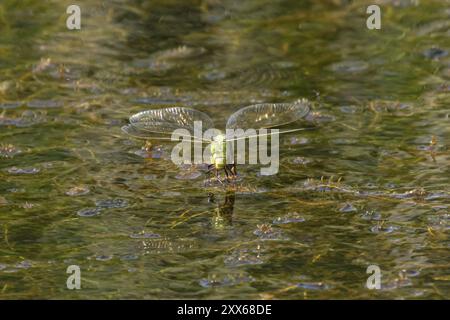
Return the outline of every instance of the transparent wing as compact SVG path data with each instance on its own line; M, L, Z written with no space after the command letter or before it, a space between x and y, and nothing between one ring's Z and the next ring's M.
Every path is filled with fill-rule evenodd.
M130 124L129 124L122 127L122 131L131 136L138 139L151 140L171 140L171 136L169 135L159 135L156 133L152 133L147 131L143 131L138 129Z
M194 122L197 121L201 122L202 126L202 132L214 126L213 122L207 114L196 110L182 107L173 107L169 108L148 110L140 112L130 117L130 124L139 130L165 134L172 134L173 131L177 129L187 129L192 135L194 132Z
M252 138L257 137L269 136L279 134L291 133L299 131L312 130L315 128L298 128L294 129L278 130L280 131L276 133L274 132L269 132L262 134L257 133L255 134L249 134L251 135L244 134L236 136L234 138L230 138L224 139L228 142L229 141L235 141L239 140Z
M173 132L178 129L184 129L189 133L185 136L194 137L194 125L197 121L201 126L201 134L208 129L214 126L213 122L209 116L202 112L192 109L181 107L170 107L172 108L156 109L143 111L131 116L129 125L122 127L122 130L131 136L144 139L169 140ZM196 139L201 139L200 137L196 137Z
M281 103L271 104L267 103L263 104L258 104L245 107L239 110L230 116L227 122L226 129L241 129L245 130L248 128L260 129L261 128L273 128L291 123L305 117L310 112L310 102L306 99L300 99L293 103Z

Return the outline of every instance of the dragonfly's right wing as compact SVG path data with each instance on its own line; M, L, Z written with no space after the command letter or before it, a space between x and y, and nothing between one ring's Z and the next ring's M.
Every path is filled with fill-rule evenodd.
M259 129L280 127L296 121L305 117L310 111L310 102L306 99L301 99L291 103L266 103L247 106L239 110L230 116L227 122L226 129L241 129L245 130L250 128Z
M272 136L289 133L292 133L300 131L312 130L315 129L311 127L309 128L302 128L286 129L274 131L270 130L269 129L267 133L261 133L249 134L245 132L244 131L242 135L236 135L229 137L225 137L226 142L227 141L236 141L249 139L254 138L258 138L268 136Z
M154 109L140 112L131 116L130 119L130 124L122 127L122 130L133 137L145 139L166 140L171 140L171 136L174 131L178 129L184 129L185 134L181 133L179 136L186 136L201 140L204 132L208 129L213 128L214 124L210 117L205 113L192 109L181 107L170 107L172 108ZM202 136L195 137L194 126L196 122L201 125L200 131L198 134Z
M275 128L280 128L276 134L280 134L291 133L298 131L307 130L307 128L287 128L287 125L291 124L307 116L310 111L310 102L306 99L301 99L291 103L270 103L258 104L245 107L232 114L228 120L226 127L234 135L226 138L227 141L247 139L249 138L266 136L275 134L270 132L265 134L257 133L252 133L246 130L252 129L255 130Z

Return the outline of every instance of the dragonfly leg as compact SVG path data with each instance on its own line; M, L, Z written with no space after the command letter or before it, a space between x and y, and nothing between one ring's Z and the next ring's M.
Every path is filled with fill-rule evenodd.
M225 173L226 177L226 178L229 182L230 178L228 169L228 165L225 165L224 168Z
M215 196L214 194L210 192L209 194L208 192L208 202L210 203L214 203L215 201Z
M206 174L210 177L208 178L211 178L211 174L214 167L214 166L215 165L212 164L208 165Z
M219 171L216 167L215 171L216 177L218 181L222 184L223 184L222 180L220 178Z
M229 169L232 175L232 178L236 178L237 177L236 164L231 164L230 166L229 164Z

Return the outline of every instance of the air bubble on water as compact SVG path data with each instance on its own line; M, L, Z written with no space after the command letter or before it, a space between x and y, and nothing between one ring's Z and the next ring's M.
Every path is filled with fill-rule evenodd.
M130 238L135 239L155 239L160 238L162 237L158 234L150 232L141 232L137 233L134 233L130 235Z
M176 175L175 178L179 180L193 180L198 178L202 176L202 173L198 171L193 171L189 170L187 171L181 172Z
M30 110L25 110L22 114L20 118L11 120L11 124L16 126L17 127L27 127L31 126L35 124L41 123L45 121L45 116L41 113L37 113Z
M352 105L344 105L346 106L342 106L339 108L341 112L348 114L352 114L356 113L358 109L357 108L356 106Z
M57 108L62 106L63 105L60 101L52 100L33 100L28 102L27 101L26 105L31 108Z
M378 211L368 210L361 215L361 217L362 219L367 220L374 220L376 221L381 220L382 216Z
M304 137L300 138L296 137L291 137L289 141L290 144L293 145L304 145L309 143L309 139Z
M128 139L122 141L123 145L130 146L135 146L136 144L136 142L132 140Z
M146 150L140 149L135 151L132 153L140 157L145 158L152 158L152 156L151 152Z
M79 209L81 210L77 211L77 215L83 217L90 217L95 216L100 214L102 210L101 208L85 208L83 209Z
M429 59L435 60L439 59L448 55L448 53L446 50L439 48L435 47L425 50L423 53L424 56Z
M439 192L435 192L437 193L431 193L424 198L426 200L444 199L446 199L450 198L450 195L447 193Z
M377 185L373 183L369 183L371 182L368 183L364 186L369 189L376 189L377 187Z
M88 194L90 191L91 190L87 187L83 186L77 186L69 189L65 194L69 196L80 196Z
M212 70L210 71L206 71L199 74L199 78L209 81L213 82L214 81L225 79L227 76L226 72L219 70Z
M163 148L160 146L155 146L150 149L147 149L144 147L140 149L133 152L132 153L140 157L147 159L166 159L167 155Z
M330 286L322 282L302 282L297 284L297 287L304 289L311 290L326 290L330 288Z
M122 256L120 258L121 261L129 261L136 260L140 257L137 255L130 254Z
M99 255L94 258L98 261L108 261L112 259L114 257L111 255Z
M239 274L235 275L233 274L229 274L222 276L214 274L206 278L199 280L199 285L205 288L218 287L222 287L236 285L238 284L251 282L255 280L253 277L243 274Z
M259 250L240 249L236 249L229 255L224 259L224 263L227 265L232 266L255 265L261 264L265 262L261 259L261 254Z
M7 102L5 103L0 103L0 109L12 109L20 107L22 104L22 102Z
M143 176L143 179L148 181L153 180L157 180L158 176L155 174L151 174Z
M434 211L438 211L445 210L449 208L447 205L435 205L437 206L433 206L432 208Z
M299 214L294 212L295 213L288 213L287 215L280 217L278 217L275 219L273 221L274 224L283 224L296 223L300 223L305 221L305 218L300 215Z
M294 164L305 165L310 163L311 161L310 159L302 157L296 157L290 161Z
M341 212L347 213L352 212L356 212L357 210L351 203L347 203L338 210Z
M22 269L28 269L32 267L32 263L29 261L25 260L20 262L15 265L15 268Z
M430 223L432 228L438 230L446 231L450 229L450 214L441 214L438 212L437 214L432 216L427 219Z
M403 287L411 286L412 285L412 281L409 279L399 279L397 278L390 282L383 284L382 282L381 286L381 290L385 290L388 291L397 289Z
M417 150L422 151L432 151L433 149L434 148L428 145L420 145L416 147Z
M338 138L330 140L331 143L337 145L356 145L358 144L358 140L357 139L347 138Z
M160 192L161 196L166 197L177 197L182 195L182 193L175 191L168 191L164 192Z
M28 174L36 174L40 172L40 170L39 168L31 167L21 168L15 167L10 167L12 168L8 168L6 171L11 174L19 174L17 175L23 174L27 175Z
M283 233L279 230L271 228L273 227L269 224L261 224L263 225L258 225L256 230L252 233L255 235L259 237L259 239L264 240L287 240L287 237L283 235Z
M448 20L435 20L427 24L425 24L421 26L417 29L417 35L422 36L428 35L443 30L448 29L450 26L450 21Z
M97 200L95 203L97 207L102 208L123 208L128 206L128 201L124 199L121 199L117 198L115 199L109 199Z
M2 271L5 273L15 273L19 271L19 269L15 268L11 268L13 269L6 269Z
M381 225L374 225L370 230L374 233L391 233L399 229L399 227L395 226L387 225L389 226Z
M407 277L416 277L420 275L420 271L418 270L414 270L405 269L401 270L399 274L404 278Z
M398 186L394 183L387 183L386 186L386 188L391 189L396 189L397 187Z
M357 60L349 60L347 61L343 61L335 63L330 66L331 70L337 73L345 73L350 74L359 73L364 71L368 69L369 65L369 64L363 61Z

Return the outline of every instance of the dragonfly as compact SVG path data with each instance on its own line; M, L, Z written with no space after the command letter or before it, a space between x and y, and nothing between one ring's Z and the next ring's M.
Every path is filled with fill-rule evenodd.
M171 136L176 129L185 129L185 136L195 142L209 143L211 158L208 167L208 172L215 170L217 180L222 182L218 173L223 169L227 180L237 177L236 163L227 163L226 159L227 143L242 139L249 139L255 137L254 135L235 136L229 139L222 131L216 129L214 135L208 139L203 138L203 134L209 129L214 128L213 120L205 113L194 109L183 107L170 107L166 108L146 110L132 115L129 119L129 124L122 127L122 131L133 137L149 141L154 140L173 140ZM284 127L306 117L311 111L311 104L307 99L303 98L291 103L264 103L247 106L238 110L229 117L225 127L226 131L240 129L244 131L251 128L256 129L272 129ZM279 129L276 134L282 134L302 130L306 128L295 128L293 129ZM194 124L198 121L202 123L202 135L195 134ZM271 133L256 134L256 137L275 134Z

